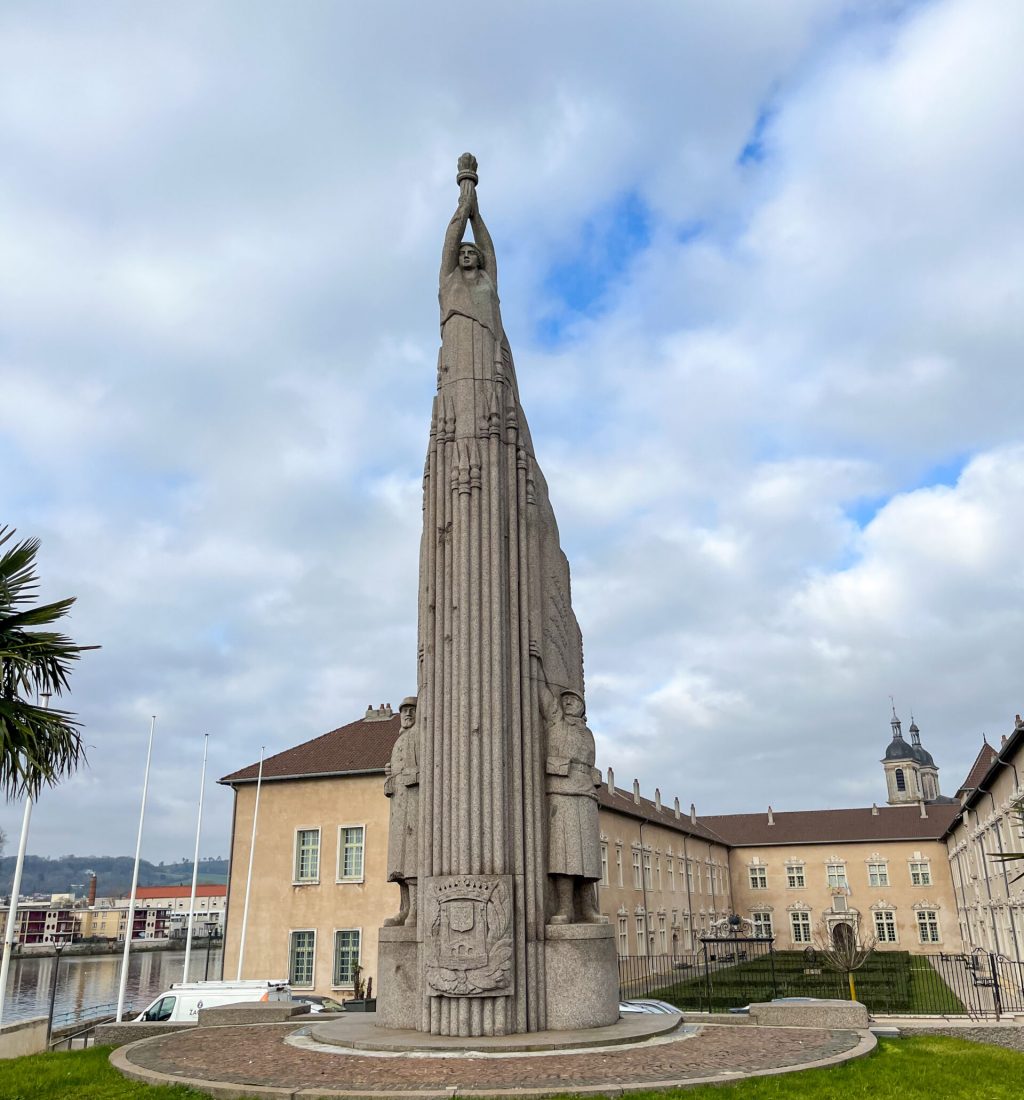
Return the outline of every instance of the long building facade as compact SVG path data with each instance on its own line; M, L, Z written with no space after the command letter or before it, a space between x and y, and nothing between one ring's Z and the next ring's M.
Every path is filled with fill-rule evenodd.
M879 950L960 953L977 948L997 950L1019 960L1018 943L1024 947L1024 888L987 856L1022 843L1012 835L1012 801L1021 794L1023 731L1019 726L1000 752L982 753L956 799L940 794L937 769L914 724L910 741L903 741L897 718L883 763L888 804L845 809L704 816L667 800L616 786L611 770L598 792L601 852L600 909L612 925L619 956L671 956L695 952L716 923L735 913L749 921L756 933L773 936L778 950L801 950L847 926L860 938L874 935ZM353 995L358 982L377 979L377 931L399 908L399 886L386 881L389 808L382 779L399 729L399 716L383 704L357 720L264 761L244 945L242 929L258 773L255 763L221 779L235 797L224 967L225 977L287 977L298 987L342 998Z

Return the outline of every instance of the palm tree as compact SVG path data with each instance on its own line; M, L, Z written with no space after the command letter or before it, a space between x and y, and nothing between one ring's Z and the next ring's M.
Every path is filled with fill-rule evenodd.
M84 747L72 713L26 701L25 695L59 696L68 689L71 664L83 650L99 647L75 645L67 636L47 628L66 615L75 601L73 597L38 606L32 606L38 587L35 558L40 544L38 539L27 539L11 544L15 531L0 525L0 647L0 793L11 799L27 794L35 798L43 785L54 785L85 761Z

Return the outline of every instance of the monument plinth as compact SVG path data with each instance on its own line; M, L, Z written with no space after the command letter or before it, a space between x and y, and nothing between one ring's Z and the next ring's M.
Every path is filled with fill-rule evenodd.
M594 740L585 719L582 637L571 604L569 568L520 402L511 350L501 322L494 245L478 210L476 160L467 153L458 161L459 204L446 232L440 273L441 341L424 479L419 588L417 696L402 703L402 727L387 774L386 792L392 800L388 877L400 885L401 907L380 932L378 1022L453 1037L605 1026L618 1020L618 965L610 926L598 914L595 889L600 863Z

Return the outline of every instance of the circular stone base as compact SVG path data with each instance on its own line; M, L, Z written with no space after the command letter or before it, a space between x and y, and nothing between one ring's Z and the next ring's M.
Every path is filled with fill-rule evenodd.
M578 1049L618 1045L639 1042L675 1031L682 1025L683 1016L675 1014L638 1014L628 1016L609 1026L582 1030L563 1030L465 1038L426 1034L418 1031L390 1029L375 1026L375 1014L358 1014L352 1013L314 1024L309 1030L309 1037L316 1042L357 1051L374 1051L396 1053L412 1052L446 1054L457 1052L517 1053Z
M309 1024L262 1024L243 1026L201 1027L141 1040L112 1051L110 1061L124 1076L150 1084L187 1085L221 1099L242 1096L264 1100L363 1100L450 1100L453 1095L478 1098L513 1095L523 1100L567 1094L617 1095L634 1090L662 1089L705 1082L723 1083L755 1076L835 1064L868 1053L876 1043L871 1032L823 1028L799 1028L702 1024L694 1035L689 1026L644 1040L590 1049L495 1053L451 1050L445 1058L421 1052L358 1051L311 1041Z

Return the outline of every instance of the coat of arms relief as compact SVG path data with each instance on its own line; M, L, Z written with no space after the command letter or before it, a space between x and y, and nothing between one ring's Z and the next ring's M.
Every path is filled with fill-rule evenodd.
M435 876L428 880L426 894L427 964L426 971L429 990L434 995L459 996L497 996L512 995L511 876L479 875Z

